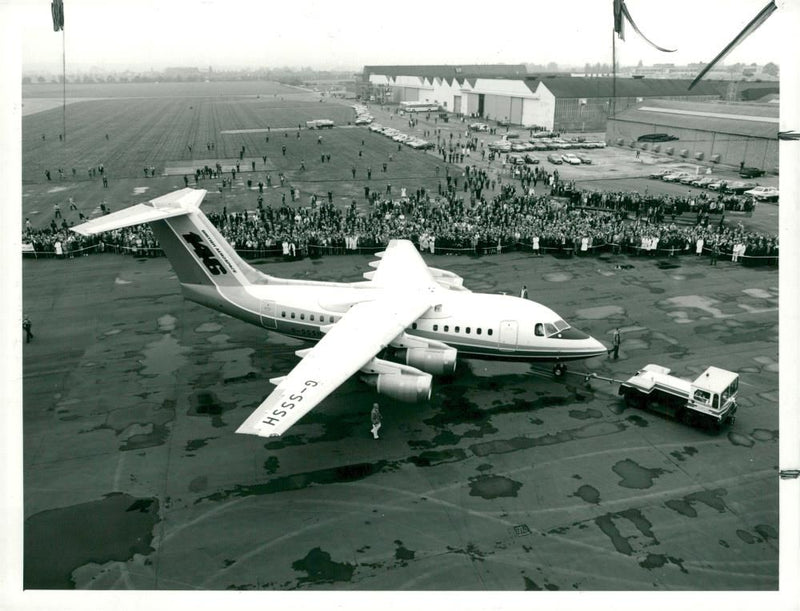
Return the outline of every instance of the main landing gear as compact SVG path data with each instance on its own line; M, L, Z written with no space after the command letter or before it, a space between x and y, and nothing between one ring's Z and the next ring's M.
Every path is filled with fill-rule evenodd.
M553 375L556 377L562 377L566 372L567 368L565 364L558 362L553 365Z

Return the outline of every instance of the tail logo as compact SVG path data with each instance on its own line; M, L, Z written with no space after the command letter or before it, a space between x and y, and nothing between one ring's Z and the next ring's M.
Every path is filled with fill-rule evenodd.
M200 236L192 232L183 234L183 238L193 247L195 253L202 261L205 267L214 275L227 274L227 271L221 262L217 259L209 248L205 244Z

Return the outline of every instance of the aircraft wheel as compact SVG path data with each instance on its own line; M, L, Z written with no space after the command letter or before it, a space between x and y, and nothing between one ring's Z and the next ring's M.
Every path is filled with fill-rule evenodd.
M554 376L558 377L562 377L566 371L566 367L564 364L560 363L556 363L553 368L553 372Z

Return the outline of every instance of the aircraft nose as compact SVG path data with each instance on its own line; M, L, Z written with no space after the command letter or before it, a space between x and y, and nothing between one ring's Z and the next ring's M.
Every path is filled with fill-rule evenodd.
M590 336L586 341L587 346L586 349L589 357L594 356L607 355L609 350L603 343L594 338Z

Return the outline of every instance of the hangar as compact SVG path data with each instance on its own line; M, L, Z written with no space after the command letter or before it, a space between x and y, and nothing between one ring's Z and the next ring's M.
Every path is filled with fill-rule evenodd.
M778 105L769 103L757 104L714 102L703 103L659 100L649 100L644 103L619 113L608 121L606 140L617 145L643 149L680 158L738 167L743 162L745 166L756 167L768 172L778 172L778 145L779 111ZM666 135L673 140L658 143L638 141L640 136L653 133Z
M665 79L619 78L593 77L572 76L562 73L528 74L523 65L501 65L477 66L365 66L362 74L361 91L365 98L380 102L398 103L402 101L432 102L451 112L528 127L535 126L557 131L603 131L610 115L649 99L690 100L707 101L721 98L728 85L717 82L702 82L690 91L688 79Z

